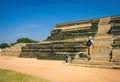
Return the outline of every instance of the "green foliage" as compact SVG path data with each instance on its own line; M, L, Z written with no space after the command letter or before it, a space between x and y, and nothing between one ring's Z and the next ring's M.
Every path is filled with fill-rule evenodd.
M13 71L0 69L0 82L51 82L47 80L41 78L35 77L21 73Z
M10 45L7 43L2 43L0 44L0 48L3 49L7 47L13 46L18 43L36 43L40 41L36 41L26 37L25 38L23 37L18 39L17 39L15 43L11 43Z
M8 45L10 44L5 43L1 43L0 46L1 49L3 49L10 46Z
M22 38L17 39L17 42L15 43L35 43L39 41L35 41L31 39L26 37L25 39L24 37Z

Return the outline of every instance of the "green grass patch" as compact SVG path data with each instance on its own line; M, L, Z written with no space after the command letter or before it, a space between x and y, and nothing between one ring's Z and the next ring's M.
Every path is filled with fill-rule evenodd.
M40 78L29 75L26 75L26 74L13 71L9 70L0 69L0 82L50 82L50 81Z

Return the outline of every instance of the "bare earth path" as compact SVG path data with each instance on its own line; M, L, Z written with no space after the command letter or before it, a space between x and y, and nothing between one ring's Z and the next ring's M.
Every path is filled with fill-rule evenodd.
M32 58L33 59L27 58L20 58L14 57L0 56L0 68L5 69L13 70L24 73L35 76L44 78L52 81L53 82L120 82L120 70L107 69L93 68L83 67L69 66L69 65L64 63L64 61L60 61L44 60L39 60Z

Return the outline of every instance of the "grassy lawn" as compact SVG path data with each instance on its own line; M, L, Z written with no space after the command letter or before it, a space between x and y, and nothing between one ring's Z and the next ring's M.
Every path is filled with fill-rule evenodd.
M21 73L9 70L6 70L0 69L0 82L50 82L50 81L40 78L28 75Z

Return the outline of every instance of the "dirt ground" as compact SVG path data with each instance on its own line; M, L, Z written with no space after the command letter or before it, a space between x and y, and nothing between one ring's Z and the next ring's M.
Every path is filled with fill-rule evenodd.
M48 60L38 60L34 58L22 58L12 57L4 56L0 56L0 68L5 69L13 70L24 73L35 76L44 78L49 80L53 82L120 82L120 70L108 69L96 68L82 67L72 66L68 64L64 63L64 61Z

